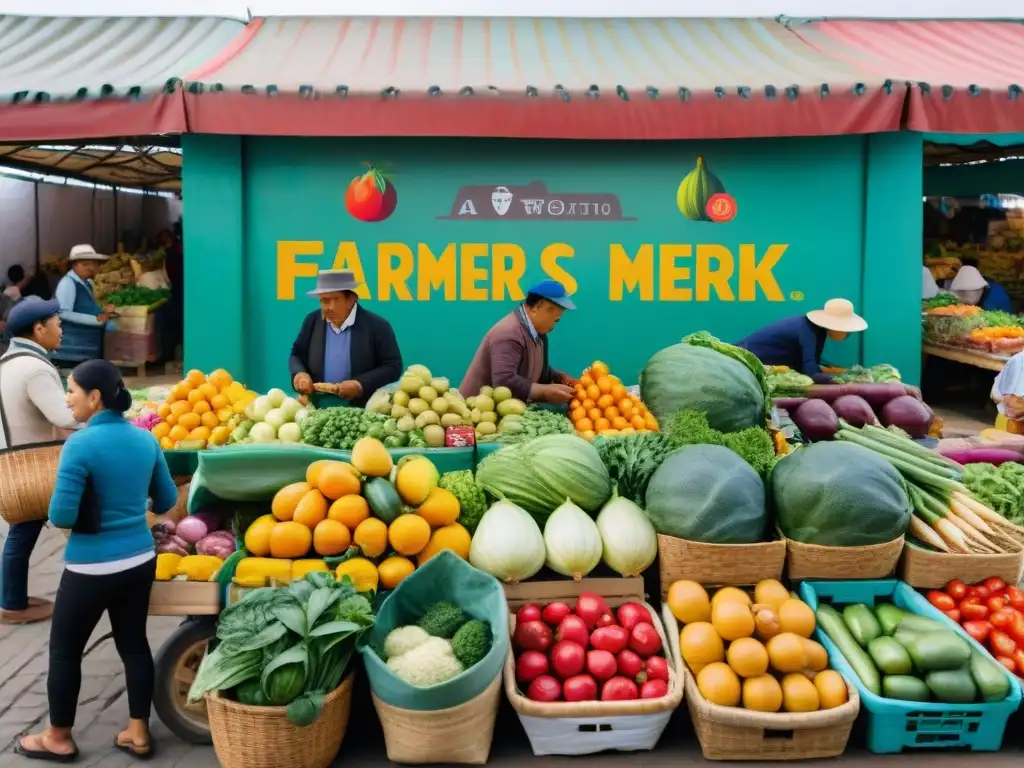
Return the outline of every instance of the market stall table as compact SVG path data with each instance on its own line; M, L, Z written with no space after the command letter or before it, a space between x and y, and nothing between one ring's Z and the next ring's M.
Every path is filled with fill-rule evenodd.
M923 355L937 357L986 370L997 372L1001 371L1009 359L1008 357L940 344L923 344Z

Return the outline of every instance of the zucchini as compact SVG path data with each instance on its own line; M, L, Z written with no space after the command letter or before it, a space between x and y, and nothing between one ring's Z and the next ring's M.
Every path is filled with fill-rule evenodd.
M893 639L905 648L914 640L919 637L922 633L899 628L894 632Z
M922 633L940 631L950 631L949 625L926 617L908 614L898 623L898 629Z
M917 670L923 673L938 671L958 670L969 663L971 655L971 647L952 631L945 630L938 632L931 632L919 635L908 643L906 647Z
M867 649L871 658L882 673L888 676L908 675L914 670L911 658L907 650L898 642L891 637L881 636L870 641Z
M971 675L984 701L989 702L1003 701L1010 694L1010 683L1002 666L994 661L985 654L976 650L972 649L969 667Z
M918 678L910 675L886 675L882 683L884 697L896 700L926 702L931 698L929 689L925 682Z
M878 670L871 659L849 631L842 615L831 606L821 603L816 612L816 617L819 628L828 636L848 662L866 689L876 695L881 695L881 680Z
M966 704L974 702L978 696L978 691L967 665L956 669L938 670L929 672L925 678L926 685L938 701L949 703Z
M866 647L869 642L882 635L882 628L876 616L866 604L854 604L846 607L843 611L842 615L847 627L854 638L862 647Z
M903 618L909 615L905 611L890 603L885 603L875 606L875 613L884 634L891 637L895 632L897 627Z
M393 485L387 479L376 477L366 481L363 490L363 495L373 513L385 523L389 525L402 513L402 502Z

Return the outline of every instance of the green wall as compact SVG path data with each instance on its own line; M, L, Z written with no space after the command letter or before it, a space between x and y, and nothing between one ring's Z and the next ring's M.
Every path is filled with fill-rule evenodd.
M924 169L923 182L924 194L928 196L941 197L976 197L987 194L1024 194L1024 160L1009 160L973 165L945 166L931 166Z
M392 321L407 365L418 361L458 382L485 330L516 305L494 273L524 267L523 277L508 284L523 290L542 277L572 275L579 310L566 315L551 337L552 363L572 373L601 358L630 383L653 352L700 328L732 341L775 319L815 308L833 296L849 297L872 325L863 336L826 350L826 358L839 362L892 362L914 383L920 368L919 295L921 219L921 135L904 133L872 136L735 141L617 143L462 140L287 139L183 135L186 281L186 366L207 369L223 366L256 389L287 385L288 350L305 314L317 306L304 292L313 287L314 277L289 278L288 265L296 261L307 271L331 266L336 254L357 254L370 291L364 305ZM465 185L520 187L536 181L546 186L548 199L577 194L617 197L627 221L550 219L482 220L490 195L460 217L456 198ZM695 167L698 154L736 202L736 217L727 222L690 221L681 214L675 195L681 182ZM364 224L345 211L344 191L366 162L387 169L398 193L397 210L384 221ZM755 273L754 264L781 254L773 268ZM516 189L513 211L525 195Z

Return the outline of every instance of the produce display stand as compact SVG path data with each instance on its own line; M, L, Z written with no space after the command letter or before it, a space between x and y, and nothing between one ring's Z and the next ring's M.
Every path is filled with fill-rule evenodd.
M818 626L814 637L827 649L830 665L856 686L866 717L868 750L880 754L895 754L907 749L936 748L965 748L975 751L996 751L1000 749L1009 718L1021 705L1021 691L1016 677L1008 671L1004 672L1010 681L1010 695L1001 702L958 704L923 702L907 702L883 698L867 690L850 664L829 637ZM949 620L911 587L897 580L859 581L805 581L800 588L800 598L816 611L821 597L840 605L858 603L873 606L878 600L890 600L900 609L946 623L977 650L988 655L959 625Z
M632 601L645 605L661 638L669 670L669 694L659 699L605 702L599 701L547 703L529 700L519 692L515 676L515 660L511 647L505 664L504 675L505 692L527 735L534 755L586 755L608 750L627 751L650 750L654 748L683 698L686 673L678 665L670 651L669 640L654 608L646 603L642 578L612 578L575 581L526 582L505 588L510 612L510 632L515 631L515 610L527 603L545 604L557 600L570 602L586 591L603 596L611 608Z
M952 580L959 579L968 584L975 584L993 576L1001 578L1009 584L1018 584L1024 576L1024 552L993 554L948 554L925 548L909 541L905 544L899 567L898 575L901 580L918 589L939 589Z
M990 371L1001 372L1009 358L1004 356L947 345L932 343L924 343L922 349L923 355L937 357Z
M165 301L155 303L152 307L124 307L118 308L119 317L108 322L104 338L104 358L120 368L133 370L138 377L144 377L146 373L146 366L157 361L161 355L161 342L162 326L166 316Z
M819 546L786 539L786 575L790 582L798 582L811 579L875 579L886 578L894 573L904 547L904 536L891 541L867 546L845 547Z
M785 539L779 538L771 541L751 544L709 544L658 534L658 560L661 598L665 601L670 585L679 580L692 580L707 586L742 585L754 584L765 579L782 580L787 551Z

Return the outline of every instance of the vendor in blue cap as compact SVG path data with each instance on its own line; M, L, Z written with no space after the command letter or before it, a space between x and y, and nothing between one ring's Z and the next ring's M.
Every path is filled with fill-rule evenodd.
M564 285L548 278L530 287L523 304L500 320L486 333L459 387L460 392L467 397L477 395L483 386L508 387L515 397L525 402L540 402L561 405L569 402L574 396L571 378L550 366L548 336L565 312L576 308Z
M37 297L26 297L12 307L7 318L7 331L12 337L10 347L0 358L0 449L23 448L36 444L49 443L61 436L57 430L71 430L79 427L65 401L65 392L58 372L47 355L60 347L62 337L59 299L45 301ZM29 561L45 520L11 524L3 548L0 582L0 624L24 624L48 619L53 611L50 601L28 596Z

